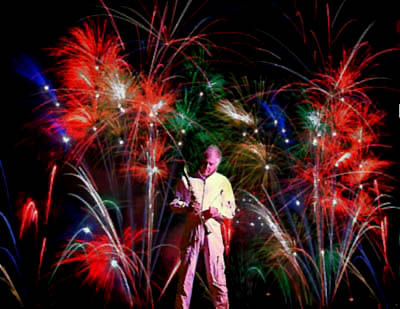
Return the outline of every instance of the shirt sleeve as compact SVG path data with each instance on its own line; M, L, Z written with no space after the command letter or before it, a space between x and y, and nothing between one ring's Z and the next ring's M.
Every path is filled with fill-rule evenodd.
M236 207L235 203L235 199L232 187L230 182L227 178L225 180L222 187L223 187L222 198L222 206L220 210L219 209L220 214L223 219L232 219L234 216Z
M190 191L188 189L187 181L183 178L178 181L178 182L175 189L175 196L174 200L170 203L171 210L177 213L181 213L186 212L190 204L191 199L190 195Z

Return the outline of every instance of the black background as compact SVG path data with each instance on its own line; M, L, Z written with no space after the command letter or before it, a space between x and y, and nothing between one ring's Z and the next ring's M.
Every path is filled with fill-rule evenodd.
M7 180L12 205L20 198L22 191L39 200L46 199L43 195L47 188L48 176L46 150L50 149L44 137L36 134L34 128L26 128L26 124L35 119L31 109L41 101L36 86L28 80L19 76L14 72L12 62L22 53L32 57L47 71L54 67L54 59L50 57L47 49L57 46L60 38L68 34L68 29L81 24L88 16L105 15L99 1L91 0L85 1L71 0L67 1L16 1L2 5L2 47L4 64L2 69L1 136L1 158ZM223 18L219 24L223 31L237 31L254 35L262 40L265 48L273 47L259 31L271 33L292 48L297 47L293 43L298 39L289 22L282 14L285 13L293 18L295 1L224 1L193 2L192 7L206 4L198 14L212 19ZM350 1L345 1L338 23L355 18L356 22L353 30L345 33L341 41L349 47L353 46L363 31L373 22L373 26L365 38L375 51L396 47L400 49L400 28L400 15L395 7L396 1ZM387 172L396 179L393 183L393 203L397 205L399 200L398 185L400 146L399 138L400 128L399 106L400 102L399 86L400 76L400 52L392 52L378 59L380 66L376 73L389 79L382 84L392 89L376 89L371 92L371 96L379 109L383 110L387 113L382 143L391 147L381 152L383 157L394 161L394 166ZM235 66L228 63L221 67L240 75L259 76L277 74L273 78L285 73L274 71L268 66L249 64ZM389 249L390 258L397 273L399 265L396 255L399 248L399 215L394 211L390 220ZM313 18L314 1L309 1L305 4L298 1L297 5L302 12L306 25L322 33L326 27L323 18ZM250 59L262 60L262 54L255 52L251 45L254 41L248 44L233 46ZM391 304L398 302L398 296L394 291L400 291L398 280L385 286ZM128 24L118 23L123 38L129 40L135 33ZM139 2L118 0L105 2L109 7L119 9L121 5L134 6ZM299 57L309 61L307 50L299 47L296 52ZM330 1L331 10L335 11L344 2L340 1ZM319 16L324 12L325 1L318 1ZM219 37L219 44L231 44L230 38ZM289 57L286 63L289 67L297 64ZM223 54L218 54L219 59L223 59ZM240 35L235 41L242 40ZM2 195L2 201L8 199ZM246 38L242 36L244 43Z

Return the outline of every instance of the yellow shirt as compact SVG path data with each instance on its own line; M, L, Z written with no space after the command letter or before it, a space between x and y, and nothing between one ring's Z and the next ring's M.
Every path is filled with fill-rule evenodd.
M184 212L190 209L192 203L195 202L199 203L202 212L212 207L217 208L221 219L232 219L235 212L235 200L231 184L227 177L217 172L215 172L204 179L198 176L196 177L183 177L178 183L176 189L176 198L171 203L172 209L177 212ZM208 232L213 233L221 234L220 222L211 217L204 223ZM190 229L197 228L190 222L186 222L185 230L191 234Z

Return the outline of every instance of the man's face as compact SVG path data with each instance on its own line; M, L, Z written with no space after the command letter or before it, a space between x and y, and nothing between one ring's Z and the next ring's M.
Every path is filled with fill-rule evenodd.
M210 150L204 154L204 158L201 165L200 170L201 174L206 177L207 177L214 173L217 169L220 162L220 158L218 153L214 150Z

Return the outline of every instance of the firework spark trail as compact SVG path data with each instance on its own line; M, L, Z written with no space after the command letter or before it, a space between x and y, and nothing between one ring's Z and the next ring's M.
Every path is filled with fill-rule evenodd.
M50 212L51 200L53 188L54 180L57 170L57 165L54 165L52 168L50 176L50 180L48 193L48 197L46 205L45 216L45 220L44 225L47 225L48 221L49 214Z
M179 37L178 25L176 23L174 30L170 29L174 23L174 19L177 12L175 5L171 19L168 24L167 18L169 9L167 4L163 9L156 5L152 11L148 18L135 9L130 8L129 11L135 15L135 17L131 17L123 12L115 10L111 10L116 18L123 20L137 27L137 33L139 37L142 31L146 39L146 46L139 49L145 52L145 56L141 54L140 72L147 72L147 75L161 80L166 77L170 79L171 66L178 61L178 56L185 55L185 49L193 45L197 45L208 52L206 45L209 44L213 46L213 43L207 39L207 35L201 32L205 30L208 26L207 24L200 28L200 26L205 22L201 22L192 28L194 29L184 36ZM181 19L185 17L186 11L191 2L188 2L185 9L181 12L178 18ZM146 69L144 65L149 65ZM161 16L160 20L157 19ZM138 41L141 42L140 38ZM195 34L197 32L200 34Z
M277 239L281 245L284 255L295 271L296 275L300 277L304 285L310 284L314 292L321 300L327 297L327 301L335 296L336 293L344 274L349 271L355 274L368 288L373 295L373 290L369 285L351 261L354 257L363 238L372 230L379 230L379 226L371 225L371 221L365 220L360 226L357 222L357 217L350 217L347 224L343 228L343 238L340 242L339 250L336 254L339 258L336 272L332 278L329 272L325 273L328 269L326 265L322 270L314 261L315 257L309 255L304 249L302 243L295 243L289 240L292 234L299 240L304 237L297 234L302 232L298 227L294 227L282 230L285 226L284 221L281 221L280 216L273 216L266 207L262 204L253 195L253 199L258 206L254 206L254 211L262 217L271 231L271 235ZM311 244L318 253L318 257L322 255L327 262L333 261L333 250L334 246L329 246L323 249L316 243ZM300 287L295 284L299 284L287 268L287 264L284 269L286 270L289 277L292 277L294 290L299 290ZM334 240L335 244L337 240L335 235L326 236L330 241ZM373 214L371 214L369 220L375 220ZM318 285L322 286L322 290L318 291ZM275 209L272 201L270 201L272 208ZM301 296L297 295L301 303ZM365 260L367 257L363 252ZM315 221L319 217L314 217ZM319 293L322 291L325 295ZM368 265L368 260L365 261Z
M9 286L11 290L11 293L15 296L18 301L19 305L23 308L24 304L18 292L18 291L14 285L14 284L7 271L3 266L3 265L0 264L0 269L4 276L6 280L6 282ZM3 279L2 277L1 279Z
M48 239L47 230L42 230L48 223L49 214L52 202L51 198L57 169L57 165L53 165L50 174L46 201L43 206L28 196L25 201L21 201L21 210L18 215L19 235L19 241L17 242L10 223L5 215L1 211L0 214L7 226L14 248L13 253L8 249L4 247L0 248L7 253L8 258L12 263L17 274L16 278L22 281L17 284L13 284L13 275L4 268L4 264L2 265L4 274L12 293L23 306L35 303L39 300L33 291L37 290L42 281L42 276L41 274L43 266L44 255L47 249L47 241ZM26 274L24 273L32 269L35 275L34 286L30 286L24 279ZM29 259L20 255L20 251L22 251L27 241L31 247ZM39 246L38 259L33 258L36 254L37 245ZM34 234L33 242L31 241L30 234ZM21 296L21 290L23 293Z
M241 84L235 81L234 91L230 91L229 95L234 97L230 100L219 100L216 106L218 112L217 117L237 134L237 139L232 138L231 145L223 147L229 149L229 160L236 169L231 175L237 186L251 191L256 190L261 186L273 188L274 193L278 188L278 175L282 173L293 157L290 148L293 141L290 137L290 126L286 125L287 116L282 108L278 107L275 91L265 87L265 82L261 81L250 83L246 77ZM225 140L223 144L229 144Z
M157 3L147 16L134 9L128 9L135 18L109 8L100 0L117 35L107 35L105 23L101 26L91 22L75 28L53 54L60 59L58 72L62 86L56 91L39 81L51 97L55 92L60 100L48 114L55 120L47 128L50 133L64 129L62 136L67 150L67 162L79 167L72 176L76 178L90 199L71 193L84 207L101 228L101 235L93 234L88 226L79 229L69 241L53 272L53 277L62 264L78 263L80 274L87 273L86 281L104 289L108 299L117 283L121 286L131 307L138 303L154 306L151 280L171 219L167 221L167 229L161 237L154 237L155 226L160 229L173 175L168 165L169 149L186 161L182 147L187 132L201 131L205 135L196 138L202 142L212 140L220 141L224 148L232 150L229 160L237 170L238 186L251 190L256 212L262 217L270 233L266 245L276 246L268 255L266 263L291 286L300 304L314 300L328 306L342 284L352 272L373 291L353 262L358 253L369 267L367 255L361 248L362 242L379 234L386 263L387 220L380 220L385 203L374 204L371 182L382 184L385 192L383 169L390 165L368 152L378 141L374 130L383 119L372 107L372 103L366 93L373 78L363 78L362 73L378 55L370 55L367 44L362 42L371 26L364 31L351 50L343 51L343 58L338 66L334 65L331 49L331 27L336 23L337 15L332 20L327 6L329 52L326 58L314 31L309 31L316 45L315 63L320 56L323 66L313 73L296 53L291 52L307 71L303 75L286 66L273 64L292 73L301 80L276 90L261 88L250 94L248 81L234 85L228 95L218 91L223 87L203 68L200 57L187 55L190 46L197 46L204 54L211 55L211 47L216 47L203 32L211 25L202 20L187 32L184 21L193 1L188 1L180 12L176 1L161 8ZM278 95L293 89L302 96L299 103L308 110L297 142L305 141L304 146L294 145L303 152L297 159L286 122L290 121L276 103ZM101 160L112 196L123 199L129 207L129 229L123 230L123 214L117 209L117 225L107 206L117 207L118 203L102 199L90 173L91 164L98 167L97 157ZM126 48L116 24L117 18L136 26L141 55L137 65L131 66L127 61ZM192 81L193 90L187 91L173 70L187 61L195 71ZM55 165L51 173L44 221L47 226L52 197L53 183L57 169ZM287 172L291 159L296 163L290 173L297 174L292 180L281 183L277 173ZM145 190L143 206L134 203L132 185ZM133 229L136 207L143 208L143 229ZM309 43L303 18L298 11L297 17L301 24L297 28L305 44ZM231 131L224 132L213 122L217 119L223 119ZM39 279L47 238L43 237L38 272ZM198 119L200 107L208 110L209 122ZM160 192L165 195L160 210L156 197ZM21 226L20 237L28 224L27 214ZM83 233L92 235L90 241L83 239ZM205 81L197 83L197 72ZM258 200L264 193L267 203ZM167 187L163 191L164 179L168 179ZM170 282L170 275L160 297ZM219 117L211 115L216 108ZM144 32L146 40L139 39ZM231 136L240 137L240 143ZM272 93L274 98L265 98Z
M291 90L299 93L299 110L303 112L303 123L293 123L293 127L299 126L297 141L306 143L294 147L302 151L299 159L292 153L294 178L284 182L276 178L278 185L268 189L273 192L272 199L264 188L268 204L256 203L255 211L263 218L272 235L264 245L276 249L267 255L266 264L285 282L289 282L300 305L314 301L323 306L331 304L343 283L349 282L350 275L357 277L379 301L375 291L381 292L368 256L362 248L362 243L368 243L378 257L383 256L386 269L388 265L386 249L386 219L382 214L391 207L386 203L380 203L381 192L373 188L378 181L388 191L391 187L386 184L388 177L384 171L391 163L378 158L371 150L379 146L377 129L381 126L384 115L375 108L367 92L378 78L363 75L376 59L390 50L373 54L364 39L371 25L360 36L353 48L343 51L339 62L335 60L330 49L326 58L314 32L310 32L319 52L320 59L314 58L316 66L318 60L323 61L314 74L309 68L305 76L283 65L273 64L294 74L301 82L294 82L277 89L275 97ZM266 154L269 145L263 141L264 135L247 137L243 132L243 142L235 143L237 147L233 157L238 172L252 181L266 173L261 167L267 167ZM243 96L239 96L240 100L220 101L220 110L238 136L246 125L246 104L251 100L241 100ZM276 127L279 122L269 105L265 102L262 106L267 115L266 119L254 119L255 123L274 121ZM364 261L375 281L369 283L355 263L359 257ZM289 207L294 194L298 205L303 204L302 209L295 210ZM255 201L263 190L251 186ZM307 38L300 12L301 25L304 42ZM242 109L233 111L231 101ZM330 25L329 7L327 7L328 21ZM329 31L329 42L333 43L338 39L331 40ZM270 153L279 153L275 147ZM281 209L276 211L276 205L282 205ZM290 293L283 292L289 300ZM311 237L314 232L317 236L315 240ZM287 147L287 153L295 149ZM248 180L239 185L245 187ZM266 207L270 207L274 214L270 213ZM277 239L278 247L272 240ZM380 300L385 302L382 293ZM268 163L268 170L273 166ZM376 284L375 290L371 284Z
M32 224L34 225L35 235L35 239L37 238L38 228L38 211L35 202L30 198L28 198L26 202L23 206L22 216L19 236L20 240L25 232L26 233L30 227L31 223Z
M43 237L42 242L41 249L40 251L39 262L37 274L37 284L40 280L41 276L41 269L42 267L44 254L46 249L47 239L46 237Z
M22 55L17 58L13 60L14 68L17 73L35 83L40 90L40 94L46 94L49 98L50 102L57 106L58 104L56 93L52 85L51 81L47 79L43 73L43 71L40 67L34 60L29 57L25 55Z
M110 18L115 31L116 31L117 35L118 38L123 49L125 49L125 46L123 41L121 37L115 22L113 17L108 7L106 6L104 1L102 0L100 0L100 1L102 5L105 9L106 10L108 15Z
M279 214L274 203L265 191L270 205L276 214L272 214L267 207L260 202L257 198L247 192L246 194L250 195L252 200L256 204L251 204L251 208L264 220L270 232L271 236L266 239L261 249L262 251L265 246L273 243L274 237L279 243L278 249L266 249L266 253L267 263L270 267L278 266L288 277L291 282L296 293L295 294L301 304L301 291L300 286L296 286L294 283L300 280L301 284L303 284L305 290L309 290L310 286L318 294L317 281L313 276L314 269L317 267L313 260L303 248L301 243L297 243L292 237L292 233L295 237L299 227L295 227L294 230L287 229L284 223L282 215Z
M161 238L159 237L160 233L157 234L154 242L155 244L157 243L164 244L165 239L169 230L169 226L172 219L172 214L171 214L168 220ZM164 217L164 212L167 205L167 199L164 199L163 202L157 226L157 231L160 231L161 227L161 221ZM150 276L150 278L153 273L159 257L160 253L161 246L160 246L156 253L151 270ZM165 193L165 196L168 196L170 190L171 190L173 177L169 177ZM174 175L176 166L176 162L174 162L174 163L170 170L171 175ZM168 281L167 284L168 286Z
M84 30L77 28L72 31L72 39L65 39L64 49L59 50L54 54L65 57L63 61L64 69L60 69L66 88L78 90L69 93L64 97L73 99L67 101L64 119L68 134L78 140L81 145L75 148L75 152L81 159L93 138L84 138L88 129L97 128L99 120L115 124L118 129L123 123L119 113L130 115L136 112L138 118L133 114L132 118L145 124L148 128L148 149L153 149L153 143L157 143L157 137L154 132L155 126L160 121L172 102L172 96L165 97L162 92L163 87L156 87L151 78L141 77L140 89L136 88L136 83L131 81L126 84L114 79L107 79L104 84L100 72L106 72L106 76L112 75L111 78L115 78L113 72L125 72L127 65L119 55L119 50L112 37L107 38L99 28L92 30L89 24L86 24ZM160 153L156 154L147 152L145 163L147 173L140 176L147 180L147 206L144 213L147 233L146 241L147 259L147 268L150 272L154 209L154 189L156 177L153 181L153 169L155 173L161 169L155 165L156 155L158 159ZM99 116L103 115L97 113L97 109L102 106L102 100L107 100L108 92L107 87L102 91L95 90L97 85L102 86L104 85L109 88L112 95L111 101L119 101L115 109L103 120ZM116 182L109 179L114 177L113 159L110 155L102 158L109 175L108 179L112 185ZM128 159L135 165L128 168L131 172L138 171L135 160ZM138 140L130 140L127 145L135 145ZM93 134L98 141L98 130L92 130ZM125 129L122 127L118 135L122 136ZM90 106L85 106L85 101L93 105L93 110ZM124 145L125 141L120 137L119 144ZM104 105L104 111L108 112L108 106ZM79 116L83 111L87 118ZM127 127L132 126L128 123ZM132 153L136 153L135 149Z
M10 236L13 244L15 253L18 261L20 261L21 260L18 249L16 239L15 237L12 229L10 223L7 218L2 211L1 213L0 211L0 215L3 220L3 221L6 225ZM9 252L6 248L1 247L1 248L6 250Z
M20 269L21 260L15 237L10 224L6 216L0 211L0 215L4 222L7 226L10 236L14 246L14 256L8 248L0 246L0 250L5 253L8 260L12 262L18 278L21 278L21 274ZM5 277L5 281L10 288L12 294L17 298L18 302L22 305L24 304L23 299L22 299L18 290L13 282L12 278L7 271L7 269L0 263L0 269L3 275L0 278L3 281ZM26 291L24 291L24 297Z
M85 200L82 196L72 193L70 195L78 199L85 207L88 211L91 218L94 218L101 228L102 234L94 236L88 227L82 228L75 233L64 250L54 270L52 277L53 279L61 265L71 263L78 263L80 269L79 274L88 271L85 281L89 283L94 283L105 291L105 299L109 300L117 279L119 278L124 287L125 294L131 307L137 304L143 303L154 307L150 283L150 278L146 272L146 268L141 259L131 248L133 247L133 242L140 241L139 236L148 234L144 231L140 231L133 235L130 229L125 230L124 236L119 236L116 227L104 202L96 191L88 177L82 169L79 168L69 175L76 178L82 183L82 188L88 193L92 202ZM91 234L95 239L88 241L78 238L82 233ZM143 273L145 277L145 287L141 290L139 278ZM123 243L120 239L124 239Z
M222 100L217 108L220 112L224 114L228 117L234 121L243 122L248 125L252 127L255 123L255 120L246 112L240 107L242 106L236 106L227 100Z
M77 238L78 240L78 235L83 232L83 233L88 234L92 233L89 227L85 226L77 231L69 240L67 244L66 243L66 248L70 248L68 252L63 254L56 264L50 278L50 281L52 281L55 275L59 268L63 263L63 261L71 256L75 252L71 249L74 247L79 247L76 249L80 249L85 247L81 244L76 244Z
M179 33L176 24L171 36L167 36L165 27L167 12L166 6L161 18L159 31L156 18L158 7L154 8L151 21L145 26L133 18L129 18L121 13L116 16L125 18L148 34L148 47L145 51L151 59L148 77L141 71L138 78L133 78L130 67L125 61L116 37L106 34L105 27L96 26L93 22L85 23L82 28L77 27L72 29L70 37L63 39L61 48L54 50L53 55L62 59L59 63L59 72L63 85L60 89L60 98L63 102L62 108L56 112L62 115L60 119L67 132L66 138L71 138L71 149L69 155L76 164L80 163L88 149L93 147L94 139L98 145L108 144L107 139L103 140L108 131L119 137L118 144L129 150L128 165L120 170L130 171L130 175L144 179L147 187L147 206L144 213L147 230L147 243L146 247L148 259L147 265L150 271L154 207L153 203L154 190L157 180L150 171L166 173L162 162L158 162L159 154L147 155L144 164L146 168L141 171L141 165L136 163L140 151L136 145L143 140L139 133L147 131L145 144L150 142L148 149L159 143L161 136L153 133L171 110L171 104L174 100L174 95L166 90L165 75L169 78L172 60L177 58L188 47L194 44L204 47L200 41L206 42L205 35L193 35L195 31L202 31L196 27L188 37L173 39L174 34ZM105 167L108 171L110 186L116 184L112 154L102 156ZM188 4L178 19L182 19L188 7ZM134 11L140 19L145 19L139 12ZM167 55L167 50L173 50L172 54ZM101 151L109 151L101 146ZM117 11L107 9L108 13ZM158 68L162 68L161 74Z
M256 202L258 207L254 207L254 210L259 214L263 216L266 222L268 227L272 230L272 235L276 237L281 244L285 252L288 256L291 256L292 254L289 244L290 240L286 240L285 238L288 234L284 232L281 230L282 224L280 224L277 218L261 203L258 200L255 196L253 196L249 193L248 193L252 198L252 200ZM273 209L277 209L274 206Z
M7 200L7 202L9 209L8 209L10 212L11 214L12 209L10 197L7 181L3 165L2 161L0 159L0 166L2 177L4 187Z

